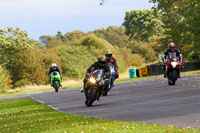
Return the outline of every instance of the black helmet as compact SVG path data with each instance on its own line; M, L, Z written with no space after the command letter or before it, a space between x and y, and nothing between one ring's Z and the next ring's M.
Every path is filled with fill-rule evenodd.
M102 64L106 64L106 61L105 56L99 56L98 58L98 62Z

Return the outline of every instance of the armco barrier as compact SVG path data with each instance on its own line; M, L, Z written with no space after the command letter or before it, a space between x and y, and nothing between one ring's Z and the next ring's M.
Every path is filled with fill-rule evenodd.
M142 67L139 69L140 77L144 77L149 76L149 73L147 65L146 67Z
M151 76L155 75L159 75L163 74L163 64L161 63L156 63L158 64L154 64L147 66L149 71L149 75ZM191 71L200 70L200 61L196 62L187 62L183 64L183 67L182 72Z
M139 69L136 69L136 76L139 77L140 77Z
M148 66L149 74L151 76L163 74L163 65L160 63L156 63L158 64L153 64Z
M200 70L200 62L187 62L183 64L183 71L182 69L183 72L190 71Z

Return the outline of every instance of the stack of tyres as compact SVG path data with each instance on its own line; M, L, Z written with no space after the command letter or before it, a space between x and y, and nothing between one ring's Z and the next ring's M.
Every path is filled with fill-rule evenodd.
M136 69L136 76L139 77L140 77L140 74L139 69Z
M139 70L139 73L140 77L145 77L149 76L149 74L148 67L146 65L145 67L141 67Z

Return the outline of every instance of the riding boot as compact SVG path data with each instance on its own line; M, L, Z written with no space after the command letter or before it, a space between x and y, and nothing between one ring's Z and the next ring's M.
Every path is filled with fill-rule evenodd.
M178 70L178 78L181 78L180 74L180 70Z

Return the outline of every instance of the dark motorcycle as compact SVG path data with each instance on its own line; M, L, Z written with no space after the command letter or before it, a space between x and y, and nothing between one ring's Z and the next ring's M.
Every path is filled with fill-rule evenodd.
M86 99L85 104L89 107L91 107L94 101L99 99L101 95L101 93L106 83L106 80L104 78L104 71L102 69L98 69L88 75L87 81L84 88L85 88L84 90Z
M166 64L167 76L168 80L168 84L171 85L175 85L176 81L179 77L181 69L182 64L181 63L178 58L174 57L176 58L169 58Z

